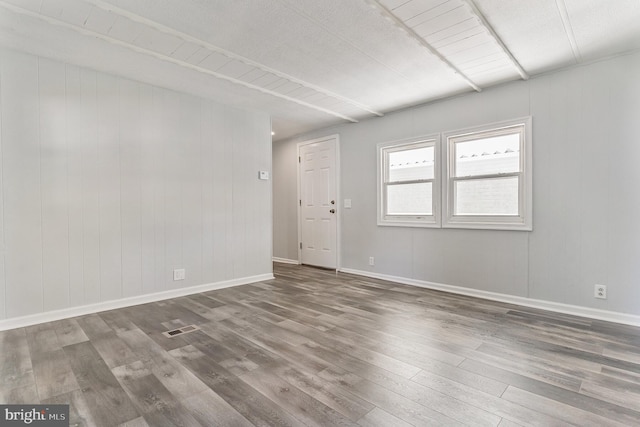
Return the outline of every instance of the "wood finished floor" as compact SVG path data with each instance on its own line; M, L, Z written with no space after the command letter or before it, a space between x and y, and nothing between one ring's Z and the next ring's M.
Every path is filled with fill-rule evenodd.
M552 313L311 268L276 264L274 280L12 330L0 333L0 403L71 403L71 425L94 426L241 426L330 425L391 426L464 425L479 426L640 425L640 328L636 328ZM192 324L202 330L170 338L163 336L162 331Z

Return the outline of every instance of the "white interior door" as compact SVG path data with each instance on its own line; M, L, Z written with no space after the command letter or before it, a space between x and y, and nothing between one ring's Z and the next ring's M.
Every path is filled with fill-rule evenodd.
M300 199L300 233L301 263L311 265L335 269L337 268L337 181L336 158L337 136L304 144L299 147L300 173L299 177Z

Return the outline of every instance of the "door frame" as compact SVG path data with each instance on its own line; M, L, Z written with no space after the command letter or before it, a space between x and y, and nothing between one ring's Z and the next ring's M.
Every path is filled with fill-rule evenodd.
M333 134L322 137L304 141L297 143L297 156L299 160L297 163L297 200L301 201L301 148L306 145L317 143L332 139L335 139L335 150L336 206L337 211L336 220L336 272L340 270L341 266L341 222L342 215L341 188L340 147L340 138L339 134ZM302 250L300 249L302 221L300 201L296 206L297 214L297 238L298 264L302 264Z

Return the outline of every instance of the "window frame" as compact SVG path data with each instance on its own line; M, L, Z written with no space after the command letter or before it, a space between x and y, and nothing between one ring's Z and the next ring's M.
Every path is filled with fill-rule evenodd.
M440 133L413 138L381 143L377 144L377 152L378 162L377 171L378 175L377 184L377 224L381 226L426 227L439 228L441 215L441 174ZM414 149L424 147L434 147L434 172L433 179L401 181L393 183L387 182L388 170L388 153ZM430 182L432 186L432 215L386 215L387 201L387 189L389 185Z
M443 206L444 210L442 228L455 228L532 231L532 119L530 115L526 117L485 125L442 133L445 143L445 149L443 161L443 180L446 185L444 189ZM455 177L455 144L461 142L467 142L488 137L509 134L508 129L517 128L520 135L520 172L487 174L466 177ZM518 176L518 215L513 216L505 215L455 215L455 194L455 182L492 179L513 177Z

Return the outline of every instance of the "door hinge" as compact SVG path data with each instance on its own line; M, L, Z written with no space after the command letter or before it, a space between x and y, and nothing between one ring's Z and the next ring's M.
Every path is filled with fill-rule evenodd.
M301 163L301 156L299 156L299 163Z
M301 206L301 200L299 200L299 206Z
M301 241L299 245L300 249L302 249L302 243Z

